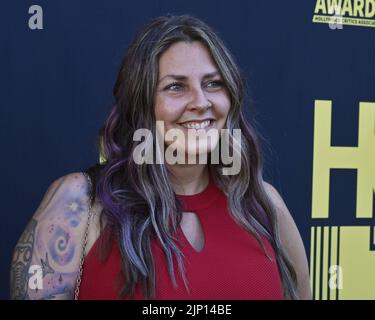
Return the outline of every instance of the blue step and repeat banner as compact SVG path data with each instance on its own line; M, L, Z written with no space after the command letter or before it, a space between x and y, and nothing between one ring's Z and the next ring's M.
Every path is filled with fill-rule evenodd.
M309 0L271 1L259 0L237 1L148 1L100 0L82 1L26 1L3 1L0 11L0 70L1 190L2 208L0 230L0 298L9 299L9 269L12 251L16 242L51 182L63 175L82 170L99 159L95 141L97 132L109 112L112 101L112 89L124 51L136 32L152 18L168 13L177 14L188 13L202 19L215 29L232 52L245 77L252 102L247 111L247 116L256 118L260 132L267 141L263 146L265 153L265 176L281 193L294 218L303 238L309 260L313 298L320 300L353 299L375 299L375 238L374 207L375 171L375 0Z

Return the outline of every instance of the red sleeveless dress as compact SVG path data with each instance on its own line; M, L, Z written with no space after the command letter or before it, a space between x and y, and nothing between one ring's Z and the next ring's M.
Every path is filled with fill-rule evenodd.
M185 256L184 263L189 284L190 294L186 289L177 267L176 258L174 261L175 271L178 287L174 287L169 275L164 253L160 245L155 240L152 244L152 250L154 257L156 272L156 299L167 299L171 300L184 299L230 300L237 299L283 299L282 285L274 251L268 241L263 238L265 246L271 256L272 260L267 257L254 237L237 224L230 215L227 208L227 199L225 195L215 184L211 178L208 185L201 193L188 196L177 195L182 201L185 212L195 212L199 218L203 229L205 241L203 249L198 253L190 244L180 227L177 232L177 236L182 240L182 244L178 244ZM85 257L79 299L104 299L120 299L118 295L121 284L119 275L121 268L120 252L117 243L113 243L108 259L104 263L99 260L98 253L99 238ZM135 299L143 299L141 288L137 285Z

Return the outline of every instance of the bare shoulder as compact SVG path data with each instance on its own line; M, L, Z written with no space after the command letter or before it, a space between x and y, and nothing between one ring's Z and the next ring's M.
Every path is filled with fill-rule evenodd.
M17 243L13 254L11 270L11 299L69 299L73 298L74 291L82 248L81 243L88 217L90 183L82 172L74 172L61 177L52 182L45 193L39 206L33 215Z
M276 188L269 183L264 181L263 184L267 194L272 203L276 210L279 227L280 236L286 245L288 241L294 240L290 238L291 232L290 234L291 229L295 231L295 237L298 233L297 227L291 214L287 206L279 192L276 189Z
M288 247L295 241L294 237L300 237L299 232L293 218L286 204L278 191L268 182L264 182L264 187L268 196L276 210L280 237L284 245Z
M41 202L35 214L36 219L40 217L42 213L46 214L47 212L50 214L54 214L54 212L46 209L49 209L59 201L63 199L72 198L79 198L80 202L84 202L88 200L89 194L89 188L90 188L88 180L82 172L74 172L61 177L52 182L45 193Z
M263 185L266 191L268 196L271 200L274 206L278 209L277 212L277 213L282 215L286 215L290 214L289 210L287 209L284 201L279 193L275 188L274 186L273 186L269 183L265 181L263 181Z
M298 292L301 299L310 299L311 297L310 283L308 262L304 245L300 233L290 212L286 204L277 190L270 184L264 181L264 187L268 196L276 209L278 224L278 230L281 242L294 267L297 274L298 286Z

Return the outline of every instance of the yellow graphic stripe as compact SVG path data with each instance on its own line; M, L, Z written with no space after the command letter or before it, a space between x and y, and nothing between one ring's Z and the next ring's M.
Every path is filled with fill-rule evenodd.
M336 226L331 228L331 254L330 259L331 257L330 265L339 265L338 262L338 258L337 254L338 250L338 226L337 228ZM337 300L338 298L337 293L337 289L333 289L330 289L330 300Z
M322 295L321 299L326 300L328 299L328 280L329 264L328 266L329 260L329 255L328 257L329 251L329 229L331 229L327 226L326 225L323 229L323 250L322 255L323 259L322 272Z
M315 267L315 297L316 301L321 299L320 294L320 290L321 270L320 266L321 262L321 227L316 227L316 248Z
M315 259L314 253L315 245L315 228L313 225L311 228L311 232L310 251L310 286L312 293L311 291L311 296L314 297L314 288L315 270L315 263L314 265Z

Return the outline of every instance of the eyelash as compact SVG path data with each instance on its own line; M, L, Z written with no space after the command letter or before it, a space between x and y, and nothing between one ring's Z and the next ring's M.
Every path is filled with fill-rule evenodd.
M170 84L166 87L165 86L165 90L168 90L172 88L170 87L177 86L183 87L185 85L179 82L174 82ZM215 81L211 81L207 84L211 84L213 83L217 85L218 86L222 86L224 84L223 81L217 80L213 80ZM177 90L173 90L171 91L175 91Z

